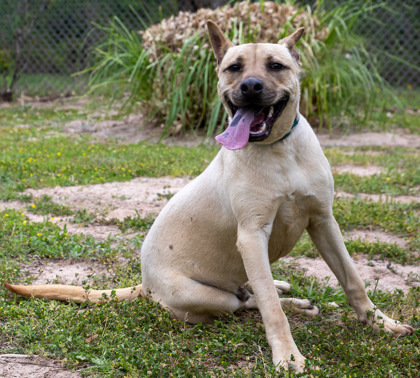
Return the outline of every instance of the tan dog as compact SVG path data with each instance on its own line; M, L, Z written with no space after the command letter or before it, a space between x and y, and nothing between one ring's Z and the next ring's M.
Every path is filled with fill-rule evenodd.
M228 129L217 138L224 146L206 170L172 198L157 218L144 243L142 250L142 285L114 291L119 299L132 299L140 295L147 295L170 311L174 317L194 323L210 321L219 315L256 307L260 310L273 356L273 361L278 369L292 366L299 372L303 370L305 361L294 342L283 310L284 306L308 315L315 315L319 312L308 300L284 298L279 300L279 293L290 291L290 284L272 280L270 264L289 253L306 229L323 257L338 279L361 321L370 324L377 330L382 323L385 330L400 336L413 333L412 327L392 320L377 309L368 297L346 249L338 226L332 213L333 191L333 179L329 164L312 129L304 117L299 114L299 54L293 49L303 33L303 28L274 44L249 44L234 46L214 23L209 21L208 30L217 61L218 87L219 95L231 120ZM50 285L29 287L6 285L9 290L22 295L64 300L101 301L103 292L109 295L111 291L86 291L73 286ZM254 294L243 288L248 280Z

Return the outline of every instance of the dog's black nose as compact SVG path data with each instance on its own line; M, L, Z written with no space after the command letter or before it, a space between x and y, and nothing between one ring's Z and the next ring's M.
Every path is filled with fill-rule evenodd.
M246 79L241 83L240 88L242 95L249 98L258 96L262 94L264 87L264 85L262 81L256 78L252 77Z

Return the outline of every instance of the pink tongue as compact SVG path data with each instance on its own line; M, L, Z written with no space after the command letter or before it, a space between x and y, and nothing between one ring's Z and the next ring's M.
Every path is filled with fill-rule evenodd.
M243 107L238 109L228 127L223 133L215 137L216 141L223 145L226 149L235 150L242 149L247 143L249 139L250 131L252 124L257 124L261 117L260 116L264 117L262 111L260 114L257 109L249 107Z

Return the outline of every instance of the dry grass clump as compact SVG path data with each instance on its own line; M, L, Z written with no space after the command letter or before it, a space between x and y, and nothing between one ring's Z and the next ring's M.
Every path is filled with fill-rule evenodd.
M217 23L226 34L232 38L234 44L252 41L275 43L286 34L288 28L294 29L303 26L305 27L307 36L309 34L317 40L324 40L328 33L327 28L321 28L318 19L304 9L294 5L280 4L270 1L259 3L251 3L243 1L214 10L205 8L200 9L195 13L181 11L179 14L162 20L160 24L152 25L146 30L140 32L143 42L143 48L147 50L152 61L169 51L176 53L180 52L186 39L194 35L203 42L201 48L209 48L206 26L206 21L211 20ZM243 28L239 34L236 29Z

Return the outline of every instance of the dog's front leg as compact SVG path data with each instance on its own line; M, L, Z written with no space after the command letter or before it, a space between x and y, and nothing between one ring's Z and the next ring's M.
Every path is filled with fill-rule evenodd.
M346 248L338 225L333 215L327 215L323 216L318 216L311 220L310 224L307 230L318 250L337 278L344 290L348 300L357 313L360 320L364 323L368 323L377 331L382 328L386 331L394 334L398 336L404 336L413 333L413 328L407 324L403 324L390 318L377 309L368 297L363 283L356 270L352 260Z
M269 236L266 230L261 228L252 230L248 227L243 227L239 226L238 233L237 247L242 257L248 278L251 286L256 297L258 307L261 313L268 341L272 349L273 357L273 361L278 370L291 367L299 372L303 371L305 359L299 351L292 337L289 325L286 317L282 309L272 277L268 254L268 240Z

